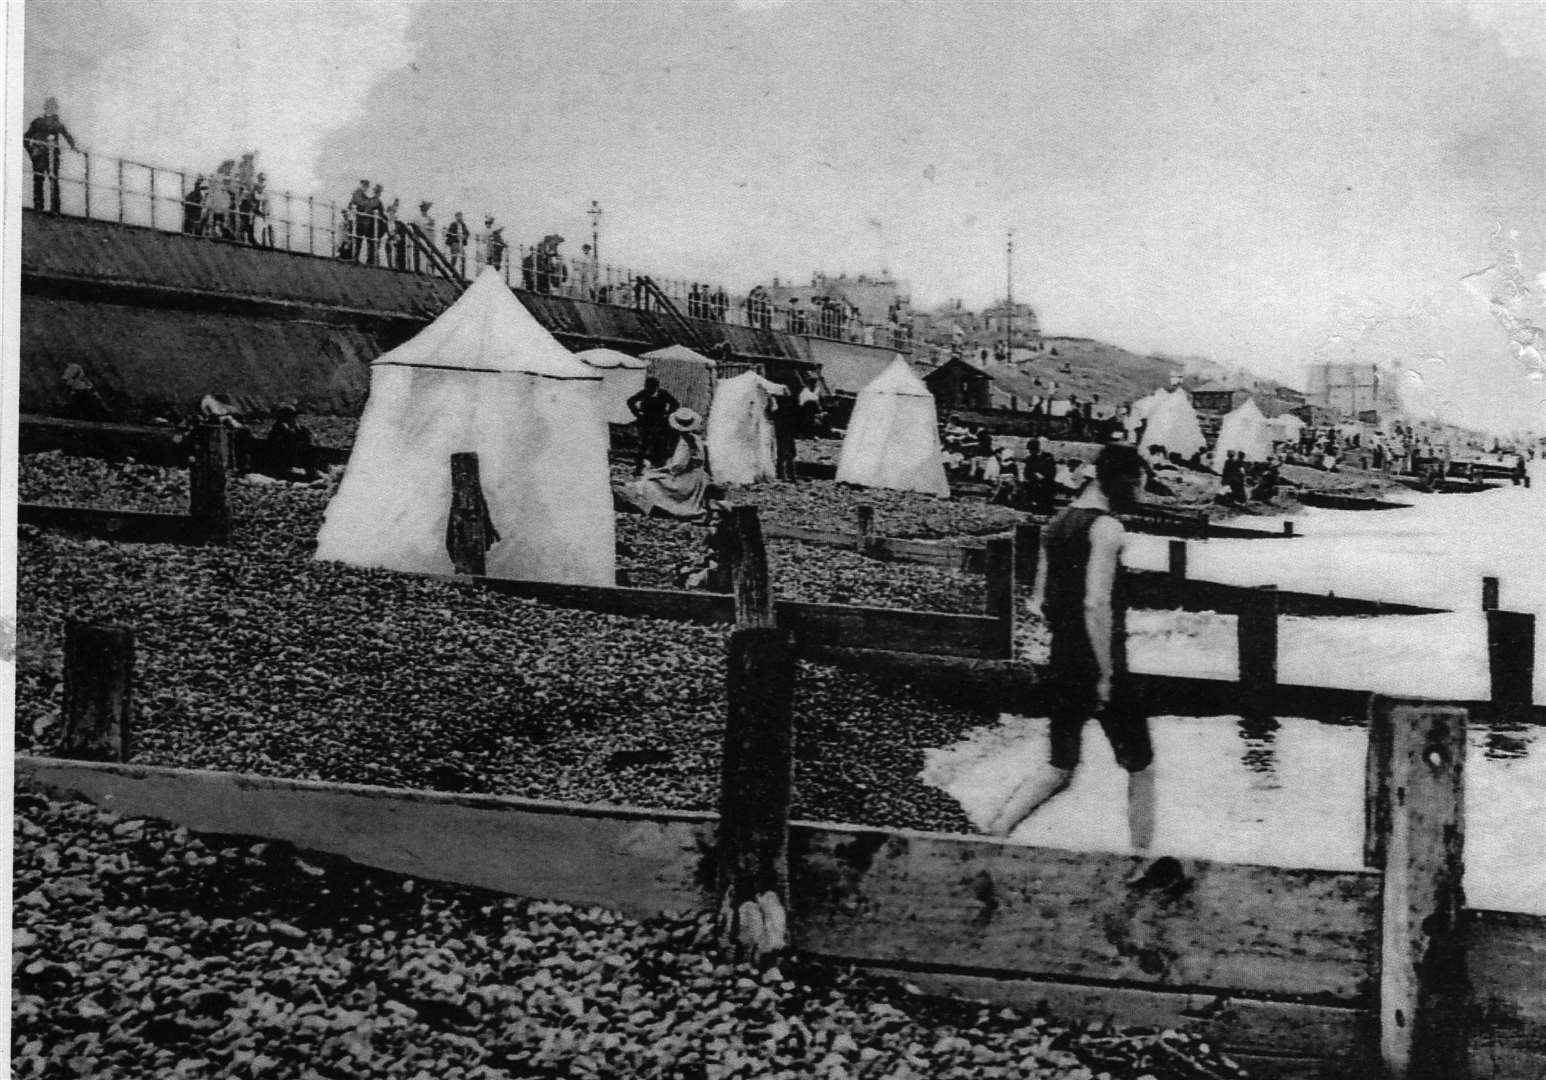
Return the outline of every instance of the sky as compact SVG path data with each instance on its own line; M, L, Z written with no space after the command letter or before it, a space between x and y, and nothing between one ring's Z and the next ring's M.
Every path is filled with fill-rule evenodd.
M1307 362L1352 360L1386 365L1414 410L1496 430L1546 423L1546 0L1435 0L1425 3L1072 3L722 0L605 2L28 0L22 110L30 118L52 93L77 139L96 153L200 170L254 148L273 188L342 199L366 176L410 204L432 198L438 216L494 214L521 243L558 231L572 252L591 234L585 209L599 201L603 260L742 290L759 281L888 271L909 284L915 306L958 299L977 309L1005 295L1007 233L1014 231L1014 296L1036 307L1045 333L1098 338L1135 351L1207 357L1301 386Z

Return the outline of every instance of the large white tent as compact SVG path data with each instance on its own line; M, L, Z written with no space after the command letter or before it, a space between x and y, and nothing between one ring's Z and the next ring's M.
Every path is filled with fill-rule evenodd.
M500 539L487 553L486 570L491 577L609 585L615 583L615 534L608 462L608 434L600 409L601 376L573 356L535 320L493 269L485 270L452 306L416 337L372 362L370 390L343 482L328 507L318 538L317 558L415 572L452 573L445 543L451 495L450 455L459 452L477 452L483 492Z
M1215 461L1222 463L1228 450L1241 453L1247 461L1262 462L1272 455L1277 432L1272 422L1265 417L1252 399L1248 398L1223 418L1214 448Z
M1163 446L1167 454L1178 453L1188 458L1207 445L1196 414L1185 391L1179 388L1168 392L1149 409L1140 443L1144 450L1153 445Z
M900 355L858 393L842 446L835 479L865 486L919 491L947 497L950 489L944 471L935 398Z
M1270 421L1275 430L1275 438L1280 441L1297 442L1306 425L1304 421L1292 413L1283 413Z
M576 357L599 372L603 378L601 394L603 418L608 424L624 424L634 422L634 418L627 406L628 399L643 389L648 362L608 348L594 348L576 353Z
M720 483L750 484L775 477L774 436L768 403L771 395L783 388L751 370L719 382L715 389L708 420L706 437L711 476Z

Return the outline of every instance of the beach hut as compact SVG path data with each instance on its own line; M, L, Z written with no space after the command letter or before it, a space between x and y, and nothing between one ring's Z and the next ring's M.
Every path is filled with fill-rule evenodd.
M478 453L481 484L498 540L486 555L486 573L492 577L604 585L615 584L614 516L608 464L608 433L600 411L601 375L577 359L535 320L493 269L486 269L450 308L417 336L372 362L369 393L343 481L327 508L317 542L316 558L412 572L452 573L445 540L451 499L450 455L468 451Z
M625 424L633 422L634 418L627 406L627 399L643 389L648 362L615 350L604 348L593 348L575 354L577 358L598 371L602 376L601 396L603 417L608 424Z
M674 344L643 354L641 358L649 364L647 374L658 379L662 388L672 395L681 406L691 408L702 416L709 414L716 378L716 366L715 361L683 345Z
M706 438L711 476L719 483L749 484L775 478L774 435L769 409L770 396L787 390L751 370L719 382L715 389L707 423Z
M1273 453L1276 428L1261 412L1252 399L1248 398L1223 418L1214 448L1215 459L1222 462L1228 450L1240 452L1247 461L1264 461Z
M1163 398L1149 408L1140 444L1144 450L1153 445L1163 446L1168 454L1177 453L1187 459L1207 445L1196 414L1185 392L1178 388L1164 394Z
M895 357L890 366L867 385L857 397L841 449L836 480L872 487L919 491L947 497L950 489L944 471L934 396L901 356Z

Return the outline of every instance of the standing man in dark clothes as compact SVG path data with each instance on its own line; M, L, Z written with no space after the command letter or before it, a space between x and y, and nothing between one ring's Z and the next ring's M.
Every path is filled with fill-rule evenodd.
M1050 771L1023 780L987 826L990 835L1006 836L1043 804L1067 788L1080 761L1083 726L1091 716L1099 720L1117 761L1129 773L1127 813L1131 845L1146 850L1152 842L1155 819L1153 753L1146 714L1139 708L1117 637L1125 634L1120 593L1121 557L1126 532L1112 512L1134 505L1143 476L1143 465L1134 447L1110 443L1097 456L1095 481L1043 530L1041 555L1031 603L1040 607L1052 631L1047 697L1050 710Z
M1235 451L1228 451L1222 470L1221 478L1228 491L1228 498L1239 505L1246 501L1246 476L1244 459Z
M33 174L33 209L60 213L60 156L59 141L62 137L72 150L78 150L75 140L59 117L57 99L50 97L45 101L43 114L31 121L24 133L24 149L30 161ZM47 179L51 205L44 205L45 179Z
M199 173L192 188L184 197L183 232L192 235L201 235L203 231L203 210L207 192L207 183L204 175Z
M445 239L449 261L458 274L465 277L466 267L465 251L470 238L470 231L463 218L463 212L456 211L452 222L445 229Z
M364 260L367 265L378 265L379 249L381 241L385 237L386 209L382 199L383 185L376 183L373 188L371 194L365 199L357 216L360 223L360 231L364 240Z
M773 407L772 422L775 446L775 478L792 482L796 480L796 436L802 422L797 390L786 385L780 394L769 399Z
M671 446L672 433L667 420L678 409L678 402L667 392L661 389L657 377L646 377L644 389L627 399L626 405L638 423L639 439L635 475L641 475L646 462L653 466L664 460Z

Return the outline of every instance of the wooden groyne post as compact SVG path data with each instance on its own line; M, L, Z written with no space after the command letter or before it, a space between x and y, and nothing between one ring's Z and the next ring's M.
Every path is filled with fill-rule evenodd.
M1535 652L1535 615L1528 613L1494 610L1486 610L1488 653L1492 703L1508 705L1529 705L1533 699Z
M94 625L72 618L65 625L63 676L63 736L61 753L64 757L96 761L124 761L129 757L133 700L134 634L130 628L114 625Z
M1365 861L1383 872L1380 938L1379 1024L1380 1054L1387 1075L1394 1080L1449 1080L1467 1075L1467 1016L1471 1000L1461 919L1463 911L1464 783L1467 713L1461 708L1424 702L1404 702L1373 696L1369 712L1370 734L1367 771Z
M1168 542L1168 569L1169 575L1173 582L1183 582L1187 579L1188 567L1188 558L1187 541L1182 539L1173 539Z
M1494 611L1499 609L1500 582L1498 578L1493 576L1483 576L1482 581L1482 593L1481 606L1483 611Z
M1277 685L1278 635L1278 599L1276 586L1263 586L1243 593L1237 620L1238 660L1239 680L1246 710L1254 717L1270 716L1272 712L1272 697Z
M998 620L1000 624L996 636L994 652L999 656L1007 659L1013 657L1017 544L1016 537L993 537L986 542L984 567L986 579L985 614Z
M1015 557L1015 573L1017 581L1029 584L1034 583L1038 570L1040 555L1041 526L1034 522L1021 522L1016 525L1014 531Z
M857 550L862 556L874 558L879 554L879 544L875 532L875 507L870 504L859 504L856 508L857 540Z
M221 424L204 422L198 425L193 432L193 452L190 464L190 517L203 543L229 545L231 534L231 519L228 501L228 472L232 453L230 429Z
M740 959L768 957L787 948L789 810L792 801L794 749L793 690L796 667L792 635L778 626L769 583L767 561L756 507L731 507L727 519L728 544L737 620L728 642L727 685L728 709L724 741L716 857L718 931L722 948Z

